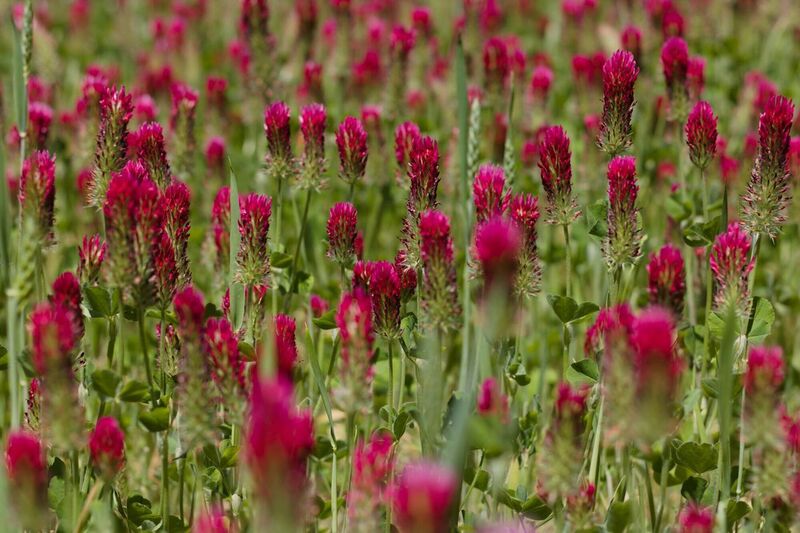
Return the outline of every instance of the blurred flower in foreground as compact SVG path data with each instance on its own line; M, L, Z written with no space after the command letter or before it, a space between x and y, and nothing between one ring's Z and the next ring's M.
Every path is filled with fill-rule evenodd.
M689 502L681 511L678 517L680 529L680 533L713 533L715 518L713 509L709 507L705 507L693 502Z
M664 44L661 51L661 63L671 105L670 110L672 118L682 121L682 117L685 116L688 97L687 76L689 58L687 44L681 37L670 37Z
M455 266L453 254L453 243L450 233L450 222L446 215L438 211L423 212L420 218L420 225L422 272L421 289L423 316L422 325L433 328L449 329L456 326L460 310L457 291Z
M374 335L372 317L372 308L369 296L360 288L355 288L353 292L344 293L338 307L335 318L336 323L339 329L341 340L343 399L345 410L349 413L355 413L367 409L371 403L370 399L372 395L371 384L374 371L372 366L373 360L373 349Z
M299 411L295 406L291 385L282 381L260 380L256 379L250 400L243 447L244 461L253 480L254 495L257 500L258 510L256 518L261 527L270 530L294 530L300 527L306 515L305 502L308 496L307 491L306 463L314 443L313 423L310 411Z
M717 119L710 105L704 101L700 101L693 108L689 114L685 128L685 134L690 156L692 163L702 171L705 171L709 164L713 159L716 153L717 137Z
M387 497L386 491L394 466L393 440L391 434L384 432L375 432L367 443L362 438L357 442L353 458L353 477L350 490L347 495L348 516L355 531L368 533L380 528L381 522L380 510L385 505Z
M572 189L572 176L570 142L564 129L558 125L547 128L544 132L540 147L540 158L538 163L541 173L542 185L544 189L546 201L547 222L551 224L568 225L578 218L580 214Z
M451 507L458 480L454 473L446 467L433 463L424 463L420 462L407 465L391 486L392 510L398 528L401 533L438 533L447 531L451 512Z
M16 431L9 434L7 440L5 454L5 461L9 486L9 494L11 502L23 527L36 530L43 526L47 516L47 496L48 476L45 452L41 442L35 435L22 431Z
M106 481L111 481L122 468L125 462L124 435L116 419L105 415L99 419L89 438L89 449L92 462L95 468L99 471L102 478Z

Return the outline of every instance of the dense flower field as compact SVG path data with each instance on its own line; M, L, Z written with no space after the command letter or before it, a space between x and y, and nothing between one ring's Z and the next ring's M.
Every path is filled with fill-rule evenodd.
M800 329L798 208L790 202L800 166L800 121L791 97L800 97L800 9L790 0L27 0L1 3L0 168L7 182L0 196L0 432L6 467L0 470L0 529L34 531L356 532L711 531L790 531L800 527Z

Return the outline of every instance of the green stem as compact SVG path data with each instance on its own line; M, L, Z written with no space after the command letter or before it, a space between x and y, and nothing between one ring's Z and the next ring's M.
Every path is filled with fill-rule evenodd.
M338 498L337 491L338 493L337 480L337 461L336 444L334 440L333 445L332 466L330 490L331 494L331 533L337 533L338 529Z
M292 265L289 289L285 297L283 306L284 312L288 311L291 300L291 295L294 289L294 286L297 280L297 267L301 248L305 234L309 210L312 194L312 189L309 189L306 195L299 235L294 254Z
M570 237L569 226L567 223L562 225L565 242L566 270L566 282L565 295L569 298L571 295L571 278L572 262L570 242Z
M138 315L138 327L143 359L145 364L145 369L153 407L156 407L156 399L153 393L154 388L151 367L147 348L145 328L144 308L140 305Z
M388 382L388 395L389 417L390 428L394 428L394 418L395 408L394 393L393 348L394 343L392 339L388 339L388 369L389 373Z
M284 181L283 177L279 177L276 196L273 202L275 209L275 232L272 246L273 250L278 250L281 243L282 216L283 200L282 196L283 182ZM277 306L278 287L274 285L271 289L271 304L272 314L274 317L277 313L278 304Z
M589 478L590 482L597 486L598 484L598 469L602 436L602 429L604 409L604 397L601 393L600 401L597 412L596 423L593 438L591 462L590 463Z
M88 519L91 505L96 498L103 486L103 481L98 478L95 482L87 496L76 522L74 529L74 533L80 533L86 520Z
M17 352L16 342L18 307L16 295L9 294L6 302L7 306L6 314L7 322L8 350L8 373L7 373L11 407L11 428L16 429L20 427L21 417L19 399L19 382Z
M169 430L167 429L164 433L162 439L162 476L161 483L162 487L161 502L162 527L166 529L168 528L169 520L169 477L168 473L169 461Z
M670 468L670 464L668 459L663 459L660 476L660 480L661 496L656 524L654 531L659 531L663 518L665 512L668 487L668 475Z

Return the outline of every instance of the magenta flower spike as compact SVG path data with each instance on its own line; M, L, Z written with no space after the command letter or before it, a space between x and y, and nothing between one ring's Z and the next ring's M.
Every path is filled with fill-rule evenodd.
M252 193L239 197L240 216L238 223L238 227L241 238L240 249L237 255L238 270L236 274L238 280L243 284L249 287L266 284L270 273L269 254L269 233L272 201L269 196Z
M685 110L688 94L687 78L689 57L687 43L680 37L672 36L664 44L661 51L661 64L670 100L672 116L681 120L685 115Z
M137 160L146 168L151 179L163 190L169 185L172 179L172 174L167 159L163 130L160 124L156 122L148 122L142 125L128 136L129 149L131 156Z
M127 152L127 129L133 110L131 96L126 92L124 87L107 87L103 90L100 100L100 125L94 159L95 165L93 177L92 204L98 208L102 207L112 173L119 171L124 165Z
M212 378L219 390L220 398L223 404L230 407L240 401L246 389L245 360L238 347L238 338L229 321L224 318L210 318L206 323L203 329L202 336L203 350L207 357Z
M704 101L698 101L690 112L685 127L685 135L692 163L702 171L705 171L716 154L718 132L717 131L717 119L710 105Z
M656 253L651 254L647 267L648 279L648 291L650 304L670 309L677 320L682 314L686 291L686 276L683 257L678 249L670 244L666 244Z
M346 411L351 413L360 412L368 408L371 396L371 384L373 373L373 351L374 333L372 315L372 307L370 297L360 288L356 288L351 292L344 293L339 304L335 317L341 340L343 395L343 401Z
M289 382L293 382L294 369L298 359L298 351L296 341L296 324L295 319L287 315L279 314L274 317L274 333L277 375L281 378Z
M476 219L479 224L495 217L503 216L507 211L510 201L510 192L506 188L506 180L503 168L491 164L481 165L474 178L473 185L473 200L475 208Z
M352 189L359 180L363 179L365 173L368 154L367 141L367 133L362 122L355 117L347 116L339 126L336 133L336 143L339 155L340 165L340 176Z
M401 279L394 264L387 261L377 261L372 264L369 273L368 287L373 315L373 322L375 331L378 335L387 339L396 339L400 334L400 326L402 295Z
M34 239L41 245L48 245L52 240L53 232L55 196L55 157L47 151L38 151L31 154L23 163L22 172L19 182L18 199L22 221L27 224L25 228L30 238Z
M617 156L609 163L607 172L609 205L607 216L608 231L602 248L609 271L615 272L625 264L633 264L640 256L641 231L638 220L638 209L636 203L638 192L638 185L636 179L636 159L631 156Z
M447 216L438 211L427 211L421 214L419 225L420 241L420 256L422 268L422 278L420 286L424 319L421 323L431 327L448 330L456 326L460 310L458 299L452 237L450 231L450 222Z
M356 257L357 221L357 212L354 206L348 202L342 202L334 205L330 210L327 224L328 256L335 261L343 268L351 267Z
M680 529L680 533L710 533L714 532L715 516L713 508L709 507L704 507L699 504L694 502L690 502L680 512L678 518Z
M715 305L718 310L724 310L728 305L733 306L739 315L744 315L748 312L749 290L749 276L754 266L754 259L751 259L751 239L741 226L734 221L728 227L725 233L718 235L712 247L710 257L710 266L714 276L715 286Z
M572 176L570 142L564 129L559 126L550 126L543 133L539 149L540 158L538 164L541 174L542 185L545 193L546 203L547 222L551 224L568 225L578 218L580 214L572 189Z
M627 51L618 50L605 62L602 69L603 85L603 112L600 131L599 146L612 157L620 154L627 150L631 144L632 128L631 123L633 108L635 103L634 86L639 73L639 69L632 53Z
M322 174L325 168L325 135L327 127L327 110L322 104L310 104L301 110L299 121L304 144L304 154L301 164L300 183L301 187L317 190L323 185L324 181Z
M753 235L762 234L774 240L787 217L787 210L791 196L788 157L790 145L790 135L795 109L793 102L789 99L782 96L774 96L769 99L759 120L758 141L758 151L747 188L741 198L743 226Z
M95 234L91 236L84 236L81 244L78 249L79 259L79 263L77 271L81 284L88 285L95 285L99 281L102 267L105 259L108 247L106 243L100 236Z

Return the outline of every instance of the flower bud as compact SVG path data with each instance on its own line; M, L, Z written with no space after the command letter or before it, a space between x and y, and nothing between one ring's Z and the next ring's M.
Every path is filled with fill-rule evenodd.
M624 28L621 34L621 44L624 49L632 53L637 64L640 62L642 50L642 32L637 26L629 25Z
M547 65L540 65L534 68L531 78L530 87L530 91L536 101L545 102L550 91L554 77L553 72Z

